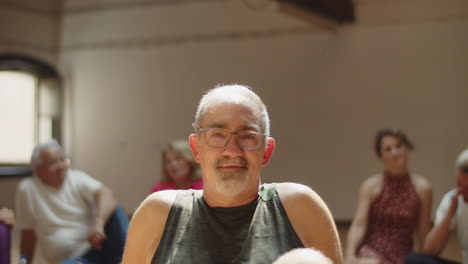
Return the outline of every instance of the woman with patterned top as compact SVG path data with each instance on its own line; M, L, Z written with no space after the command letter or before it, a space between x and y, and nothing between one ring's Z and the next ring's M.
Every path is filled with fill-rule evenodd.
M385 129L377 133L375 139L375 152L383 164L384 171L369 178L362 183L359 193L356 212L348 236L346 258L346 264L404 264L405 256L411 251L418 251L422 249L425 237L430 227L430 219L432 195L432 190L428 181L424 177L408 172L408 153L413 149L413 145L403 132Z

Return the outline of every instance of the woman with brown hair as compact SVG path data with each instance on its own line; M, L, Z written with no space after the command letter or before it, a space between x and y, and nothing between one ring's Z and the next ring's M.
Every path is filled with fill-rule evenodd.
M410 172L408 168L408 153L413 149L413 145L403 132L387 129L377 132L375 139L375 151L384 166L383 171L365 180L360 187L356 212L348 236L346 256L346 264L356 263L403 264L406 255L411 251L418 251L422 249L425 237L430 227L430 221L432 190L428 181L421 176Z

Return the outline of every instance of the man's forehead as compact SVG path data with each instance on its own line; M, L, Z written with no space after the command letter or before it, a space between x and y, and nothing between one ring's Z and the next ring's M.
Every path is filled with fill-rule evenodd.
M47 149L43 149L45 150L41 151L40 156L42 159L47 158L51 158L59 156L63 156L63 153L61 149L57 148L49 148Z
M253 129L258 130L260 129L260 114L249 106L244 104L228 103L224 103L222 104L214 105L210 107L203 117L201 123L202 127L207 128L234 128L237 130Z

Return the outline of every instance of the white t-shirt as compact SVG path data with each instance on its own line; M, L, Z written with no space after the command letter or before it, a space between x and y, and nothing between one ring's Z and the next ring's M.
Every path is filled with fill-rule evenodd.
M468 264L468 203L464 201L463 197L460 195L458 198L458 205L456 215L452 220L450 226L450 230L456 229L458 239L463 249L463 264ZM450 207L451 199L455 193L455 189L445 194L436 212L435 225L440 223Z
M103 184L83 172L75 170L68 170L63 184L59 189L55 189L45 184L36 176L24 179L19 184L16 196L16 216L18 229L32 229L35 231L37 240L34 257L34 264L52 264L59 263L65 259L78 257L85 253L90 247L87 237L89 234L95 209L94 194Z

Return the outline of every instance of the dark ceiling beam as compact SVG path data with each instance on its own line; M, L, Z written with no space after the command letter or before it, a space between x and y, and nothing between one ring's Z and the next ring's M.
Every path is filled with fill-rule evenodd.
M308 12L324 17L333 21L340 24L345 23L350 23L355 22L355 9L352 0L277 0L280 4L280 9L282 5L283 6L293 7L301 10L307 13Z

